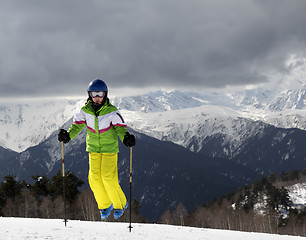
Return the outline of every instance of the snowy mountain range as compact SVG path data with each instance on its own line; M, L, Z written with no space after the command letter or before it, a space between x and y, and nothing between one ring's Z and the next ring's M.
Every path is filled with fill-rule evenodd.
M251 121L260 121L281 128L295 128L306 129L306 87L304 86L300 89L290 90L279 92L260 89L243 91L232 93L197 93L173 91L159 91L139 96L123 97L117 97L111 98L111 102L120 109L128 125L137 130L159 139L172 141L186 147L188 143L188 137L200 134L202 138L218 132L231 136L237 139L239 134L232 126L239 119L242 126ZM84 103L87 99L57 99L23 100L22 103L4 102L0 103L0 146L14 151L21 152L32 146L37 145L48 137L61 126L71 119L75 113ZM202 126L206 131L197 132ZM187 139L178 137L187 135ZM195 147L195 151L201 149Z

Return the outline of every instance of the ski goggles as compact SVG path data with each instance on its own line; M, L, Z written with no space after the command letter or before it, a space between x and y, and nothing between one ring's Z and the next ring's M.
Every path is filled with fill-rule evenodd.
M100 91L96 92L94 91L90 91L92 92L89 92L90 97L94 98L97 97L103 98L105 96L105 92L104 91Z

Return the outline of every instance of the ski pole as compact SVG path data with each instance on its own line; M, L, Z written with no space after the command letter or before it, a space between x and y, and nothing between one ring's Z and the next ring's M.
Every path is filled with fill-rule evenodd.
M132 225L131 227L132 217L132 147L130 147L130 197L129 195L130 199L130 214L129 218L130 216L129 222L130 220L129 226L129 230L131 233Z
M64 216L65 228L67 224L66 211L66 198L65 183L65 175L64 160L64 144L65 143L61 142L62 150L62 176L63 188L63 192L64 208Z

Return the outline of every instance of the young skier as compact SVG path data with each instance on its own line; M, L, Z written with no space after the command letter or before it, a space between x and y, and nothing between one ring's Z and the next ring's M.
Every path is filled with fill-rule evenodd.
M107 86L104 81L97 79L89 83L88 90L88 98L87 102L75 116L72 124L68 131L61 128L57 138L61 142L68 143L71 139L75 138L78 134L85 126L87 127L86 146L86 151L89 152L89 173L88 177L90 187L93 192L100 211L102 220L106 220L114 208L114 218L117 219L123 214L128 205L126 198L119 184L118 179L117 161L119 149L118 144L118 136L123 143L129 147L133 147L136 142L136 138L127 131L125 122L116 107L111 104L107 96L108 90Z

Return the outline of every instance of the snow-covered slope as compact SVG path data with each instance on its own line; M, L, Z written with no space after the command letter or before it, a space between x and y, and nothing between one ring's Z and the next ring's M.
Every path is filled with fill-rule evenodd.
M278 97L271 103L267 106L272 110L277 111L281 111L285 109L305 109L306 105L306 88L305 86L301 89L297 89L293 90L283 91L282 94Z
M84 102L84 100L76 99L41 99L37 100L23 100L21 103L7 102L0 103L0 146L19 152L20 152L30 147L38 144L49 136L72 117L75 112Z
M277 127L286 128L295 128L306 129L306 87L304 84L300 89L282 90L283 91L273 90L267 90L261 89L247 90L228 94L232 102L236 104L241 114L246 117L255 120L260 120L267 123L271 124Z
M63 239L68 240L74 240L83 239L90 240L97 239L114 240L112 239L121 240L131 239L136 240L159 240L163 239L174 240L238 240L299 240L306 239L305 237L281 235L257 233L240 232L236 231L220 230L174 226L154 224L139 224L133 223L131 233L128 228L129 223L117 223L97 222L75 221L69 220L66 228L64 225L63 220L57 219L40 219L18 218L0 218L0 233L1 239L11 240L32 239L40 239L59 240Z
M136 112L122 110L122 114L128 119L129 126L134 129L161 140L171 141L197 152L201 150L201 143L208 137L220 133L226 134L228 139L224 140L229 143L235 149L240 145L242 141L258 132L258 124L250 119L244 118L237 112L227 107L206 105L195 108L176 110L170 112L148 113ZM196 139L196 144L190 145L191 142Z
M207 102L201 98L196 98L193 96L182 92L176 91L171 92L163 91L152 92L152 93L139 96L132 96L123 98L119 97L112 99L112 103L120 109L127 109L131 111L152 112L158 112L174 110L180 109L197 107L202 105Z
M296 208L303 209L305 206L306 208L306 182L302 183L300 183L287 187L286 188L288 192L290 199Z
M274 90L267 90L260 88L249 90L240 91L228 94L228 95L232 100L236 104L245 108L246 106L258 109L262 109L274 111L282 111L288 109L306 109L306 85L304 85L297 89L279 90L280 89Z

